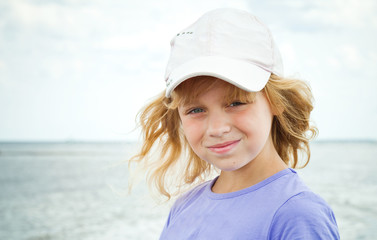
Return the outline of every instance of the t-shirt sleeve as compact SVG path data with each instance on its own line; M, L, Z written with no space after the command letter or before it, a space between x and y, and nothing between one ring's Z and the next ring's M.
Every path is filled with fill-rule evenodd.
M324 239L328 240L335 239L340 239L336 220L333 212L326 202L322 198L311 192L303 192L294 196L284 203L275 214L270 227L270 240L285 239L295 240L298 239L312 240Z

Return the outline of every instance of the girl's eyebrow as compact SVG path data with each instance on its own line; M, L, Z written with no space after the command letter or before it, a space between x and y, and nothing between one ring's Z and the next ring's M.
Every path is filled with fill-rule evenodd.
M191 102L189 103L185 103L181 105L181 108L187 109L195 107L201 107L204 105L198 102Z
M204 105L197 99L192 99L194 100L184 101L182 102L181 105L182 106L184 107L196 105Z

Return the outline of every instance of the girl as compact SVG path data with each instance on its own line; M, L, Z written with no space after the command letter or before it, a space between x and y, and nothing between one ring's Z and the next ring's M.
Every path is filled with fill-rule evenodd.
M307 158L302 166L306 166L310 158L309 141L318 131L308 123L313 108L310 88L303 81L284 78L280 54L267 27L254 16L246 12L233 9L218 9L207 13L193 24L175 36L171 43L172 49L166 72L166 91L141 111L140 120L145 140L140 153L131 159L131 163L139 163L147 168L149 182L153 184L160 193L170 198L173 190L198 182L202 183L179 197L172 208L160 239L339 239L336 221L332 210L324 200L312 192L301 180L293 169L299 166L299 152L305 153ZM220 174L212 180L203 182L216 169ZM154 154L155 145L161 148L158 155Z

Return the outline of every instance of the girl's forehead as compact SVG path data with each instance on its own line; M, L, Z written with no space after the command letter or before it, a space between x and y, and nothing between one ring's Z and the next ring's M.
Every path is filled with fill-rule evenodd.
M193 89L198 88L210 88L215 86L224 85L230 85L232 84L228 83L225 81L218 78L213 77L209 76L197 76L199 77L194 77L186 80L181 83L177 88L189 88Z
M214 89L218 89L219 88L225 91L235 88L237 88L235 86L228 83L220 79L212 77L206 76L199 76L201 77L197 77L186 80L179 85L175 90L181 97L184 97L197 98L205 93Z
M223 95L224 101L242 100L243 101L253 101L256 93L247 92L227 82L217 78L206 76L201 76L193 78L187 80L182 83L174 90L173 99L178 100L180 104L189 104L198 100L203 94L207 93L212 90L216 89L220 89L219 93Z

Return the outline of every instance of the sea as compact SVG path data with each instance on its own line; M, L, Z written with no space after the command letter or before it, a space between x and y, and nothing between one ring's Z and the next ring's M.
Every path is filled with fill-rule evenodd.
M136 240L158 239L167 217L172 202L165 203L151 195L143 181L135 185L131 193L128 192L129 176L127 160L139 148L136 143L115 142L99 143L65 142L67 143L0 143L0 239L7 240ZM370 240L377 239L377 143L372 141L324 142L318 141L311 144L312 154L311 160L307 167L297 171L309 187L327 201L334 211L342 240Z

